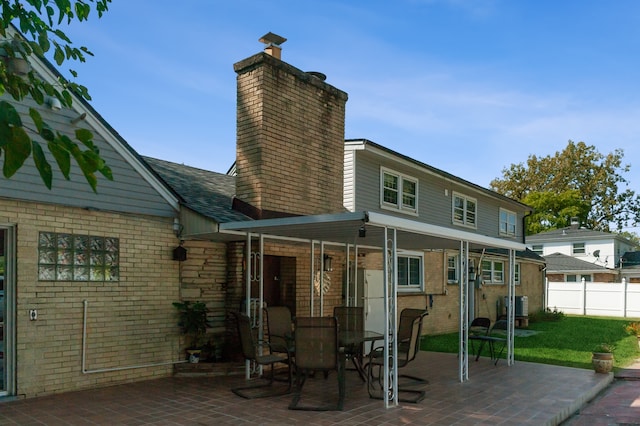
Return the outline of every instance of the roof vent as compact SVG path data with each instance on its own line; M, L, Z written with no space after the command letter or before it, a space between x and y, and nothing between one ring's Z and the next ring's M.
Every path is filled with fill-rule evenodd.
M281 52L282 50L280 46L283 43L287 41L287 39L271 32L270 32L262 36L259 40L260 42L265 44L264 52L278 59L281 59Z

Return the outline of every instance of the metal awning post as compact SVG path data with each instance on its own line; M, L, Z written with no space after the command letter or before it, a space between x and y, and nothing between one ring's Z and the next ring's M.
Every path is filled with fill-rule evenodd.
M468 310L469 278L468 270L469 258L469 245L468 241L460 241L459 256L459 266L460 270L459 283L459 302L460 300L459 316L460 320L459 325L459 381L462 382L469 380L468 367L468 333L469 317Z
M514 346L515 324L515 251L511 248L509 251L509 266L510 264L509 273L508 298L508 303L507 316L508 320L507 341L507 363L510 367L514 362Z

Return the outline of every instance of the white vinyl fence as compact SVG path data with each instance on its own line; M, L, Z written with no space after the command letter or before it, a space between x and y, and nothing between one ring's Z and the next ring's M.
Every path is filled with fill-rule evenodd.
M640 318L640 284L618 283L583 282L547 282L545 288L547 307L552 310L556 309L566 314Z

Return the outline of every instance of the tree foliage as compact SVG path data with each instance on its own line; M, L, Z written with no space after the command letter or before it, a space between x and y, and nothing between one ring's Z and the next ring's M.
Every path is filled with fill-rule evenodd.
M59 77L55 85L45 81L27 64L35 57L42 58L49 52L58 66L69 60L84 62L87 55L93 55L86 47L76 48L60 27L63 23L70 24L73 20L85 21L94 9L100 18L108 9L109 0L2 0L2 24L0 28L0 95L7 93L13 100L0 100L0 156L3 160L2 171L5 178L11 178L31 156L45 186L52 189L53 171L42 146L47 148L65 179L70 179L71 159L76 162L92 189L96 192L97 184L96 173L100 173L109 180L113 179L111 170L100 156L99 149L94 145L92 132L83 128L75 130L75 140L53 129L42 117L37 109L29 108L30 121L24 122L16 109L16 104L29 95L38 105L43 105L48 97L58 99L63 107L72 107L72 93L87 100L91 99L86 87ZM15 25L22 34L9 32L10 25ZM77 73L70 68L70 75L77 78Z
M626 226L638 224L640 216L640 198L629 187L629 183L622 175L630 170L630 165L623 165L623 150L619 149L606 155L599 153L595 147L581 142L575 143L571 140L564 149L546 157L529 156L526 163L513 164L508 168L503 169L503 179L494 179L490 184L491 189L529 205L534 208L534 213L530 216L527 227L527 235L552 229L556 229L568 226L572 217L577 217L582 225L590 229L608 231L613 226L619 231Z

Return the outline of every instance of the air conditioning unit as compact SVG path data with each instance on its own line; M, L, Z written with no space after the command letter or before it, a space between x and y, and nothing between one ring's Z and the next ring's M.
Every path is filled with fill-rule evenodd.
M515 306L514 304L515 311L515 317L528 317L528 296L515 296ZM509 302L507 295L504 298L505 314L508 307L508 300Z

